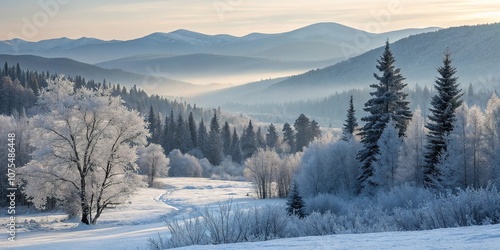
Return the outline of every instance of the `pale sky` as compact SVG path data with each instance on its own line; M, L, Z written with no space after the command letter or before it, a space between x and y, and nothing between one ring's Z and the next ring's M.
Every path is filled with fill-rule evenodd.
M31 41L35 41L52 38L67 37L71 38L92 37L107 40L115 39L126 40L140 37L156 32L168 32L180 29L186 29L207 34L229 34L239 36L254 32L273 33L288 31L319 22L334 22L367 31L377 33L407 28L444 27L500 22L500 0L334 0L156 0L88 0L84 1L74 0L0 0L0 40L19 38Z

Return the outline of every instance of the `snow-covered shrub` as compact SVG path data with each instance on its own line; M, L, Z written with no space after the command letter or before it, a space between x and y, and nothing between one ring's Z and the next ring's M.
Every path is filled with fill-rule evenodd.
M335 219L338 218L333 213L327 212L322 214L317 212L314 212L309 215L303 219L302 223L298 224L300 225L302 234L309 236L314 236L329 235L338 233L340 228L344 232L346 230L340 226Z
M250 230L250 235L256 239L260 241L264 240L268 240L280 238L284 238L288 237L287 225L289 222L290 216L288 216L285 206L269 206L269 205L262 208L255 208L250 210L250 217L249 224L251 225Z
M148 241L149 248L153 250L162 250L168 248L174 248L193 245L205 245L210 244L210 239L206 232L206 225L201 218L197 217L197 218L179 220L175 220L167 222L167 226L171 234L170 238L164 238L159 235L155 238L149 238Z
M208 178L210 177L214 167L206 158L203 158L198 160L201 167L202 172L202 176L206 178Z
M313 212L317 212L323 214L329 212L335 214L345 214L347 211L347 203L345 200L338 196L330 194L320 194L313 197L307 198L305 201L305 210L306 214L312 214Z
M397 208L415 208L422 204L426 201L434 196L434 194L431 190L421 187L417 187L407 184L396 186L387 191L383 192L377 192L374 197L374 203L378 206L387 211L390 212Z
M168 173L169 177L202 177L202 169L199 162L195 157L188 154L182 154L181 151L176 149L171 151L168 156L170 160L170 167Z
M305 197L311 197L321 193L326 193L350 196L354 194L358 188L356 179L360 173L360 163L356 159L356 155L360 148L360 144L353 140L347 142L343 141L329 142L323 142L317 141L311 144L305 151L301 161L297 178L301 193Z
M500 223L500 194L495 187L489 187L485 189L471 189L461 190L455 195L449 193L438 196L435 200L425 203L421 208L426 216L422 224L422 229L447 228L447 227L466 226L488 224L495 224Z
M187 219L167 223L172 235L168 238L150 239L150 249L160 249L193 245L201 245L253 241L260 241L280 238L349 233L364 233L407 230L423 230L439 228L500 223L500 194L494 186L483 189L470 189L436 195L429 191L408 185L404 185L385 192L381 191L374 197L358 197L344 200L329 194L319 195L317 199L309 199L310 204L317 207L324 206L325 213L313 212L302 219L293 215L288 215L285 206L268 206L261 208L242 209L229 203L222 203L214 210L207 208L202 211L199 218ZM326 210L327 205L338 208ZM335 200L328 204L329 199Z
M213 179L238 179L232 177L243 177L243 174L244 166L241 165L235 162L229 157L225 157L219 166L214 166L211 170L210 175L209 177Z
M275 181L275 175L278 169L281 164L281 159L274 149L258 149L256 153L245 161L245 168L244 172L245 176L254 183L255 190L258 197L262 199L270 198L274 196L273 182Z

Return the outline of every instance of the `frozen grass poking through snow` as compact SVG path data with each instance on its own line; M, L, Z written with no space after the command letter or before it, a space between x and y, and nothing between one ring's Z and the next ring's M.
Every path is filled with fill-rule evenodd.
M217 209L205 208L197 218L188 218L167 222L172 236L165 238L150 238L150 249L160 249L196 245L212 245L241 242L260 241L281 238L353 233L365 233L395 231L422 230L466 226L496 224L500 223L500 194L495 187L490 187L476 190L470 189L435 195L428 191L413 187L405 186L381 193L374 197L370 198L365 197L348 200L338 199L330 203L324 202L332 196L322 195L323 202L316 200L314 205L322 204L321 212L313 212L303 219L287 215L285 206L267 206L260 208L243 209L233 205L231 201L224 203L220 203ZM332 210L326 211L325 205L333 205Z

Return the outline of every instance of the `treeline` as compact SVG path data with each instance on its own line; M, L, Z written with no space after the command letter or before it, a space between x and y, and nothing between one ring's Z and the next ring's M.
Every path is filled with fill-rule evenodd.
M223 105L224 109L230 111L244 111L252 114L252 116L264 122L269 122L282 123L302 113L307 114L326 126L341 127L345 113L348 108L349 99L352 95L354 100L354 105L359 110L358 115L363 116L368 114L360 108L370 99L370 93L372 90L368 88L362 89L353 89L336 93L330 96L321 99L313 100L309 100L281 103L266 103L253 105L236 103L230 103ZM410 102L410 109L415 110L418 106L426 116L431 97L436 94L435 90L426 86L423 87L417 84L414 88L407 87L404 92L408 94L408 99ZM477 105L484 110L489 99L494 91L486 89L482 89L476 90L471 83L464 92L464 102L470 106Z
M300 151L316 138L321 137L321 130L319 124L315 121L302 114L296 120L292 127L289 123L285 123L282 130L283 134L283 138L280 137L278 130L272 122L264 132L261 126L255 126L251 120L242 128L241 132L233 125L226 121L222 124L219 119L220 115L220 110L215 110L211 119L207 126L203 117L198 123L194 117L193 112L189 112L187 117L181 112L170 111L170 115L166 116L163 121L160 116L151 105L147 120L151 136L148 143L160 144L167 153L177 149L184 154L188 153L200 159L207 158L210 163L215 166L220 165L224 157L231 157L232 161L239 163L252 156L259 148L271 148L283 153L294 153Z
M40 72L22 69L19 63L11 66L6 62L0 70L0 114L7 115L25 114L29 116L36 114L38 112L36 109L30 110L36 103L38 94L42 88L47 87L47 80L54 80L58 77L58 73L51 73L47 71ZM196 105L176 100L170 100L158 95L149 95L143 90L134 85L128 88L119 84L108 83L105 78L100 82L77 75L64 77L74 83L75 90L83 87L91 89L104 88L110 88L113 96L121 96L126 107L139 111L142 115L147 116L150 107L154 107L152 108L164 118L173 110L176 114L180 112L185 116L192 112L196 121L203 119L207 120L211 119L212 114L212 110L198 107ZM232 124L237 124L239 127L248 122L248 118L241 116L235 116L221 112L219 107L219 115Z

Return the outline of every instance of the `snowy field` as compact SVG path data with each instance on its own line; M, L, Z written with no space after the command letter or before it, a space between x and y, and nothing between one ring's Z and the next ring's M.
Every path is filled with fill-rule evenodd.
M253 189L250 183L244 182L211 180L200 178L166 178L161 180L164 185L163 189L140 189L138 193L131 198L130 202L115 209L106 211L95 226L88 226L78 225L78 219L66 220L63 213L43 213L19 215L17 221L20 226L15 243L8 242L5 236L0 245L0 249L143 249L147 249L148 238L157 236L159 232L163 236L169 234L164 222L168 219L195 216L198 210L206 206L213 207L217 206L217 202L233 199L233 203L243 206L263 206L267 204L283 204L284 200L256 200L253 194ZM442 229L429 231L413 232L393 232L350 235L352 234L273 240L274 241L212 246L192 246L183 249L372 249L500 249L500 225ZM0 222L4 226L8 218L2 215Z
M165 235L169 232L163 221L172 218L190 217L197 214L197 210L209 206L217 206L218 202L232 198L234 203L244 206L261 206L267 204L282 204L284 200L258 200L254 197L252 184L245 182L212 180L203 178L165 178L160 180L164 184L162 189L153 189L141 188L131 199L129 203L104 212L95 226L78 225L78 218L67 221L63 213L42 213L18 215L17 222L20 227L17 232L15 243L8 242L5 233L0 245L0 249L129 249L146 249L148 238L157 236L159 234ZM5 225L9 220L3 212L0 218L0 224Z

